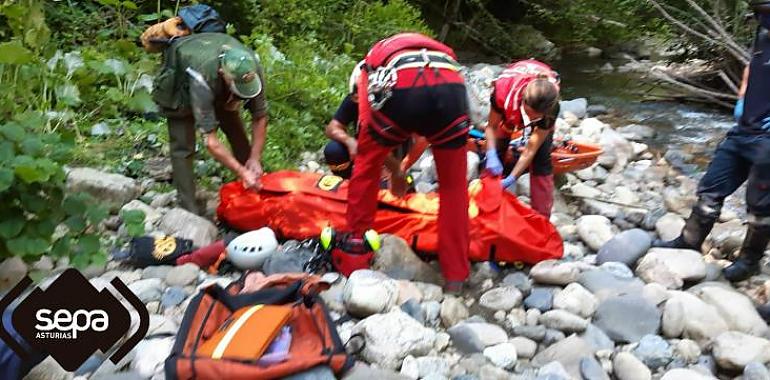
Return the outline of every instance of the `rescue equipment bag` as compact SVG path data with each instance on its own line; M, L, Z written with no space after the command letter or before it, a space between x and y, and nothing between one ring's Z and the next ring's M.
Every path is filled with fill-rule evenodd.
M254 271L225 289L216 284L203 289L191 300L183 318L175 343L169 356L165 362L165 374L167 379L231 380L276 379L299 373L320 365L328 366L335 374L341 375L354 364L354 358L348 356L326 307L319 293L329 287L317 276L303 273L287 274L278 274L266 277ZM276 346L283 351L273 355L269 350ZM286 334L290 334L288 349L286 353Z

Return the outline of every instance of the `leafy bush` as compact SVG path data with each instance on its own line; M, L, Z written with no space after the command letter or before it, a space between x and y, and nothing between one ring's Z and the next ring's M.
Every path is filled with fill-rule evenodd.
M73 136L62 133L46 133L44 118L40 113L25 113L0 126L0 196L3 200L0 204L0 215L4 216L0 224L0 257L15 255L32 261L48 251L55 257L70 257L70 262L78 267L94 263L104 263L105 257L100 250L100 241L95 227L106 215L106 211L98 206L86 194L65 194L65 174L62 165L68 161L74 145Z

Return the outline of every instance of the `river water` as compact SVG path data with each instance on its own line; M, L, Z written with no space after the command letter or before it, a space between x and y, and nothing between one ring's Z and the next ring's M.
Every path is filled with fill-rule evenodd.
M647 142L651 149L662 156L667 153L673 164L688 174L695 175L702 170L708 162L717 144L734 124L732 116L721 110L701 105L664 101L644 101L644 94L651 90L651 86L641 78L642 74L637 72L620 72L616 69L626 63L625 61L610 61L582 56L567 56L553 65L561 73L563 98L568 99L583 97L588 99L590 105L604 105L610 109L610 114L602 118L615 127L620 127L630 124L641 124L655 128L657 133L655 137ZM611 71L601 69L609 62L615 69Z

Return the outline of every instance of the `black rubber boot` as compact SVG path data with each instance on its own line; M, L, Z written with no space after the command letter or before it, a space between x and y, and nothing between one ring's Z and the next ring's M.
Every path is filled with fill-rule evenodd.
M739 282L747 279L759 272L759 264L770 239L770 226L763 226L759 227L755 225L749 224L747 233L742 245L738 259L729 266L723 270L723 274L726 279L732 282Z
M662 248L689 249L700 251L703 243L713 227L716 218L701 216L694 211L687 220L680 236L673 240L665 241L657 239L652 243L652 247Z

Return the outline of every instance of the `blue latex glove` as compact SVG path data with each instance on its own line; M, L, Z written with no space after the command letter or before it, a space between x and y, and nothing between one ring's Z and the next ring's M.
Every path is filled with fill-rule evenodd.
M503 189L508 189L509 187L511 191L515 191L517 178L513 175L509 175L509 176L505 178L501 181Z
M497 176L501 175L503 170L503 166L499 158L495 149L492 148L488 149L485 156L486 158L486 169L493 175Z
M737 102L736 103L734 111L734 117L737 123L738 122L739 122L744 110L744 98L739 98Z

